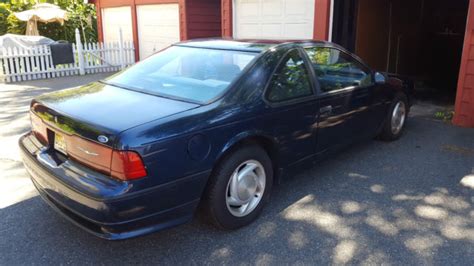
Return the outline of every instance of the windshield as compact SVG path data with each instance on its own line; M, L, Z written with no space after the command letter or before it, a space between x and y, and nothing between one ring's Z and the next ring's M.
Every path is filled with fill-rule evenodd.
M257 54L237 51L218 50L199 48L173 46L161 52L148 58L123 72L109 78L106 82L111 84L129 89L137 90L168 97L202 103L208 102L225 91Z

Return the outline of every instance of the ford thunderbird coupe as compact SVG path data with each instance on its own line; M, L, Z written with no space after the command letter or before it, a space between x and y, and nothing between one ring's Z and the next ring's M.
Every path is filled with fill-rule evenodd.
M208 39L178 43L107 79L82 87L42 95L31 102L30 113L32 131L21 138L19 143L25 167L44 201L72 222L98 237L115 240L133 237L178 225L191 220L197 210L215 226L230 230L248 225L257 218L270 198L272 186L295 170L318 162L352 143L376 138L387 141L396 140L402 135L411 104L410 87L401 79L371 70L361 59L335 44L312 41L293 41L289 42Z

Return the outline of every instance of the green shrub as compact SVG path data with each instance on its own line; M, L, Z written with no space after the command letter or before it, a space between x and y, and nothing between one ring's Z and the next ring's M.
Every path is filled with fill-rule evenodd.
M90 4L85 4L81 1L76 1L68 6L63 8L68 12L68 21L66 21L64 25L65 39L73 42L75 39L75 29L78 28L80 32L82 41L86 40L88 42L97 42L98 39L97 34L97 18L96 13L95 6Z
M7 19L8 25L8 33L24 35L26 31L26 22L18 20L16 17L12 12L8 17Z
M10 14L10 12L7 4L3 3L0 3L0 35L3 35L7 33L8 29L8 23L7 19Z

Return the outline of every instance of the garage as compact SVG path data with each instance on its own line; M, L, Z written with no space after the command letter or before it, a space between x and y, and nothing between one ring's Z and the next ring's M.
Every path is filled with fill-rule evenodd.
M468 0L363 0L333 0L332 27L331 41L338 43L357 54L376 70L393 73L413 81L415 85L416 98L426 103L444 107L447 111L454 109L454 124L465 126L474 126L474 114L473 71L470 67L472 63L472 13L469 17L469 10L473 8L473 3Z
M137 22L139 42L140 60L141 60L166 47L172 44L180 41L180 33L179 8L178 4L158 4L156 5L143 5L137 6Z
M468 12L469 0L428 0L365 0L351 1L335 0L333 40L358 54L362 58L370 65L377 70L397 74L415 81L417 98L423 100L446 106L453 106L455 101L463 47L464 36Z
M166 47L177 42L196 38L221 37L221 0L88 0L95 4L97 10L98 32L98 37L101 42L107 42L119 40L119 28L122 28L124 39L133 41L135 49L135 57L136 61L141 60Z
M122 29L123 39L128 41L133 40L132 25L132 18L131 7L127 6L122 7L111 7L102 9L102 17L103 39L106 42L115 42L119 40L119 32L120 28Z
M257 0L222 0L222 36L239 38L286 39L306 39L313 30L312 39L332 41L341 45L361 56L369 65L380 71L394 73L412 80L416 84L417 98L445 107L447 111L455 108L453 121L457 126L474 127L474 1L464 0L315 0L308 1ZM311 19L310 11L314 9L313 26L286 15L293 9L300 10L305 6L305 13L300 12L299 19ZM302 27L290 32L286 29L294 22L309 26L305 29ZM279 9L282 5L291 9Z
M233 37L240 39L312 39L314 32L315 0L234 0L234 32Z

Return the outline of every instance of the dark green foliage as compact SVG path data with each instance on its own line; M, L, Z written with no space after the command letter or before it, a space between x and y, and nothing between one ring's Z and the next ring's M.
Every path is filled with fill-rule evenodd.
M64 9L68 12L69 20L65 24L66 40L74 41L75 35L74 31L77 27L80 30L82 41L93 42L97 42L97 20L95 6L90 4L84 4L83 1L75 1L69 4L65 4ZM63 0L63 2L72 2L69 0L67 1Z
M8 17L7 20L8 25L7 28L7 33L17 34L21 35L25 34L26 30L26 22L21 21L16 18L12 12Z
M7 33L8 28L7 19L10 13L10 12L7 5L3 3L0 3L0 35Z

